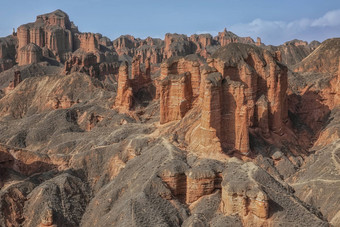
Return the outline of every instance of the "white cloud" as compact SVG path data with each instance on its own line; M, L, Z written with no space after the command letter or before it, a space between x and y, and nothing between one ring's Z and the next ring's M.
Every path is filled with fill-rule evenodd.
M228 29L241 36L251 36L254 38L261 37L263 41L267 44L273 44L277 45L282 43L296 38L305 40L309 41L314 40L318 40L322 41L327 38L330 38L336 36L340 36L340 10L333 10L335 11L330 11L321 17L312 19L304 18L297 20L288 22L284 21L271 21L259 19L259 18L254 20L249 23L243 24L237 24L233 25Z
M340 24L340 10L336 10L328 12L327 12L324 16L315 20L311 23L311 26L316 26L314 27L321 26L319 27L332 26L339 26Z

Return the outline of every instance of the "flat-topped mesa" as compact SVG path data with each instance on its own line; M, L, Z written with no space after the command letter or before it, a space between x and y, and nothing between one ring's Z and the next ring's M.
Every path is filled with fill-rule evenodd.
M248 121L247 123L249 127L259 127L259 122L262 120L257 118L257 114L255 112L257 100L263 95L268 99L268 128L276 134L282 135L285 124L288 120L288 110L286 92L288 86L287 73L287 67L277 62L275 58L267 51L252 45L240 44L231 44L222 48L215 52L211 59L208 59L208 64L213 67L214 67L222 74L224 78L229 77L234 81L242 81L245 85L245 94L248 116ZM261 126L263 131L267 131L267 127L264 126L262 121Z
M223 32L219 32L218 34L214 39L219 42L222 47L223 47L231 43L240 43L251 44L255 44L254 40L252 38L248 37L240 37L233 33L229 31L225 28Z
M133 98L132 100L133 94L132 89L128 73L128 66L127 62L123 62L120 66L119 69L118 82L118 86L117 93L115 101L115 107L119 109L119 110L123 112L127 112L131 109Z
M18 63L20 66L29 64L36 63L40 62L42 59L42 49L37 45L33 43L29 43L29 44L23 47L19 50L18 57Z
M38 16L35 22L23 25L17 28L18 48L19 50L25 46L30 43L34 43L42 48L46 46L49 49L55 54L58 60L63 61L67 60L67 53L72 52L73 48L73 38L71 24L68 17L66 13L62 12L60 9L51 13Z
M192 91L190 77L190 73L186 72L187 73L177 74L176 75L172 74L168 75L166 78L160 81L160 87L159 91L160 95L160 123L163 124L171 121L178 120L182 119L187 112L191 108L192 98Z

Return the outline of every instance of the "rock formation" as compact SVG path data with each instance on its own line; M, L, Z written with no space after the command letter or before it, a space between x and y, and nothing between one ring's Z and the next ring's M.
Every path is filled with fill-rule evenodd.
M33 43L30 43L20 49L18 55L18 61L19 65L25 65L29 64L36 63L40 62L42 59L42 50L40 47Z
M195 128L190 137L193 149L201 149L204 146L206 151L210 150L238 151L246 155L250 151L249 132L249 128L260 128L261 134L263 138L268 138L271 132L283 136L288 118L288 110L286 93L287 87L287 68L277 63L271 54L256 47L244 44L231 44L218 50L208 62L210 66L206 66L202 68L200 88L200 96L199 100L202 110L202 114L199 126ZM202 146L198 148L198 144Z
M87 74L92 77L95 77L99 79L105 76L106 75L112 74L116 74L118 71L118 66L116 62L106 61L102 59L101 61L99 57L105 58L105 56L101 56L101 54L97 52L96 53L90 52L88 52L80 48L81 49L79 49L73 53L69 60L65 61L64 71L67 75L73 72L83 72Z
M43 227L48 226L52 226L56 227L56 225L53 225L53 210L50 208L46 208L41 218L41 222L40 226Z
M98 41L99 37L92 33L82 33L80 34L75 34L74 40L74 44L75 48L73 49L78 49L80 48L87 52L95 52L99 50L99 46Z
M67 54L73 51L73 33L75 29L69 19L68 15L60 10L58 10L51 13L38 16L37 15L36 22L23 25L17 28L18 46L19 50L24 47L30 43L33 43L40 47L46 47L52 51L56 57L62 61L67 60Z
M248 127L257 127L259 119L254 118L255 111L255 104L258 98L263 94L267 97L269 104L269 129L278 134L281 134L288 117L288 109L286 96L286 92L288 84L287 77L287 68L277 62L269 52L263 51L253 46L241 44L233 44L219 50L213 55L214 59L209 62L210 66L214 67L222 74L224 78L228 77L232 80L236 81L240 81L245 84L245 96L248 114Z
M255 226L339 226L339 189L340 139L340 64L339 39L330 39L320 44L294 40L277 47L265 46L258 37L256 43L250 38L242 38L226 30L214 38L208 34L191 35L167 34L164 40L151 38L141 39L126 35L113 41L99 34L79 32L64 12L58 11L38 16L36 22L20 26L18 32L0 40L0 83L0 226Z
M133 91L131 86L131 82L129 78L128 70L128 66L127 62L123 62L119 68L118 82L117 95L115 101L115 107L116 107L121 111L125 112L129 111L132 106L133 96Z
M225 28L223 32L219 32L217 36L213 38L222 46L222 47L227 45L230 43L240 43L251 44L255 44L254 40L252 38L248 37L240 37L229 31Z
M138 54L138 56L134 57L132 62L131 71L131 81L132 87L135 93L143 87L144 87L151 83L151 67L150 60L149 58L145 59L145 71L142 71L141 68L141 58Z
M7 70L14 66L15 62L16 50L17 40L16 36L12 36L14 35L3 38L0 38L0 72Z
M327 73L331 73L337 71L338 58L336 57L340 55L340 50L338 47L340 44L340 39L338 38L332 38L334 39L329 39L324 42L315 50L314 54L310 54L309 56L305 58L299 63L294 66L294 71L299 72L312 72ZM330 58L330 56L335 56L335 58Z
M196 49L196 48L186 35L177 34L173 34L167 33L165 36L164 40L165 46L164 48L163 59L167 59L173 56L184 56L186 55L195 53Z
M190 73L181 73L183 74L176 75L170 74L164 79L160 83L160 123L163 124L174 120L178 120L184 117L185 113L189 110L191 106L192 96L192 92L190 84Z
M317 48L320 43L316 41L314 41L309 44L307 42L300 40L293 40L291 41L286 42L282 45L276 46L263 46L263 47L271 52L275 55L276 55L277 60L284 63L289 66L293 66L301 61Z
M244 220L242 221L250 225L259 224L264 222L268 218L269 214L269 200L268 196L265 191L263 191L256 181L251 180L251 177L247 176L246 171L251 171L249 170L244 171L235 170L237 177L241 178L238 181L235 176L231 176L231 173L224 175L222 183L222 192L221 209L224 214L231 215L238 215ZM251 166L250 164L247 166Z
M18 85L22 80L21 76L21 72L19 71L15 71L14 73L13 80L10 82L8 87L6 88L5 93L7 93L11 91L16 87L18 86Z

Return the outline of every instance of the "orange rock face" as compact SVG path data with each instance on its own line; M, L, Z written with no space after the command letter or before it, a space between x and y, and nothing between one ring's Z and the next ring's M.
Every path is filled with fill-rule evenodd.
M201 144L204 147L206 147L210 150L236 150L246 154L249 152L249 142L248 127L247 123L248 119L248 115L247 108L245 104L244 85L238 82L231 81L229 78L223 79L221 74L217 72L213 72L209 73L209 68L203 70L201 89L204 91L202 101L202 115L199 130L195 132L193 136L194 138L193 143Z
M132 36L129 35L125 36L121 36L113 42L113 46L118 54L118 55L122 55L125 54L131 56L134 54L133 49L131 49L135 47L135 38Z
M287 68L277 62L269 52L261 50L251 46L238 44L229 46L223 50L223 48L216 53L215 54L215 59L210 60L209 64L217 69L222 74L224 78L229 77L234 81L242 81L245 85L245 92L248 115L248 127L257 127L259 119L255 119L255 105L258 99L261 95L265 95L268 100L269 108L269 126L270 130L280 135L288 118L288 110L286 92L288 84L287 77ZM228 53L243 53L237 56L232 54L228 55Z
M141 57L139 56L135 56L137 57L134 57L132 62L131 81L132 87L134 91L134 93L138 91L140 88L144 87L150 83L151 81L151 67L150 60L149 58L145 60L145 69L144 73L141 69Z
M182 73L184 74L174 75L171 74L161 81L160 88L160 123L163 124L174 120L178 120L184 117L185 113L189 110L191 106L192 96L192 92L190 84L190 73Z
M115 107L122 111L129 111L132 106L132 100L133 94L132 89L129 78L128 77L128 66L126 62L123 62L119 68L118 85L117 95L115 101Z
M173 164L172 168L164 170L160 175L162 181L166 183L171 192L172 197L167 194L164 198L170 200L174 197L183 203L189 204L189 205L193 203L202 197L214 193L217 189L221 189L221 184L222 178L220 173L216 173L211 169L200 166L196 166L189 170L184 173L183 167L177 166Z
M81 48L82 49L87 52L94 52L98 51L99 47L98 40L99 37L96 37L96 35L92 33L84 33L80 34L75 34L75 38L74 36L75 42L74 40L75 49Z
M238 193L231 191L226 190L225 191L223 187L222 194L222 201L223 205L222 208L222 212L227 215L235 215L239 214L242 216L246 216L250 213L260 218L266 219L268 216L269 205L268 204L268 199L265 193L260 191L254 196L245 195L242 193Z
M232 44L222 49L216 53L207 61L210 66L201 67L201 80L199 92L199 101L202 113L199 126L194 128L188 138L191 138L189 142L193 148L206 151L237 151L243 154L247 154L250 150L249 143L249 128L259 128L262 136L267 139L272 131L280 136L285 132L288 115L288 110L286 93L287 87L287 68L275 61L274 57L267 52L257 48L258 47L242 44Z
M183 58L179 57L175 57L169 59L161 64L161 74L160 78L161 80L165 79L168 75L173 74L175 75L180 74L186 73L186 72L190 74L190 81L192 92L194 97L198 96L199 92L200 84L201 79L200 66L199 62L195 59Z
M218 41L222 47L227 45L230 43L242 43L251 44L255 44L254 40L253 40L249 37L239 37L233 33L228 31L226 30L228 29L224 29L224 31L217 34L219 35L213 38Z
M18 57L18 61L19 65L25 65L33 63L37 63L41 61L42 57L42 51L40 47L33 43L31 43L23 47L19 50Z
M216 188L216 178L215 174L203 174L199 176L191 171L188 172L187 179L186 200L186 204L190 204L196 201L203 196L208 195L213 193L213 192Z
M200 35L191 35L190 37L190 41L191 41L195 44L197 49L196 48L196 53L197 53L206 58L210 56L210 55L207 49L208 46L212 46L214 44L215 40L213 40L213 37L209 34L202 34Z
M18 45L19 50L24 47L30 43L34 43L38 46L43 47L45 46L53 52L56 56L56 57L62 61L66 60L67 56L65 54L73 51L73 38L71 30L71 23L68 18L67 14L59 10L58 10L51 13L38 16L35 23L26 24L21 26L17 29Z

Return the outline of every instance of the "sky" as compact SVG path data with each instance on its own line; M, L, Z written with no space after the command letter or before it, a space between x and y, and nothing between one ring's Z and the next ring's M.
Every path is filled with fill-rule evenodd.
M48 0L0 0L0 37L6 36L12 33L12 29L29 22L34 22L37 15L51 12L57 9L63 10L78 27L81 32L89 32L100 33L113 40L122 35L128 34L141 38L151 37L164 38L165 33L193 34L208 33L215 35L225 28L240 36L249 36L255 39L260 36L264 44L278 45L295 38L307 41L317 40L321 42L328 38L340 37L340 0L287 0L283 1L275 0L166 0Z

